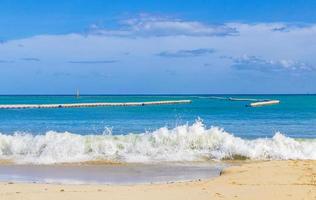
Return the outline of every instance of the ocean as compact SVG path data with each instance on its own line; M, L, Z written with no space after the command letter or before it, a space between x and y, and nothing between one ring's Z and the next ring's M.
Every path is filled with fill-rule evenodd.
M65 108L51 109L6 109L0 110L0 160L12 160L17 163L42 164L68 163L100 160L133 163L182 162L233 159L240 158L257 160L274 159L316 159L316 95L169 95L151 95L127 96L115 95L109 96L93 95L80 97L72 96L0 96L0 104L38 104L92 102L139 102L165 100L180 100L185 99L192 100L192 104L161 105L126 107ZM227 97L247 99L277 99L282 102L277 105L258 107L246 107L250 102L222 100ZM220 98L211 98L215 96Z

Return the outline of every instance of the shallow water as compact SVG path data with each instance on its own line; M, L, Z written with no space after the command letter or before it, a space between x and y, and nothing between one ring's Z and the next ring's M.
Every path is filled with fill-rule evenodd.
M121 184L119 185L136 184L161 183L182 181L204 179L209 179L218 176L223 167L228 166L228 164L211 162L206 162L202 163L174 163L138 164L110 165L82 165L78 164L68 165L11 165L13 164L0 165L0 182L29 182L40 183L75 184Z

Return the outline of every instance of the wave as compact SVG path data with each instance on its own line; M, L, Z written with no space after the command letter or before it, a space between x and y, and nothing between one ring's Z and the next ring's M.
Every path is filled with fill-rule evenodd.
M80 135L67 132L61 133L50 131L42 135L34 135L26 133L16 133L12 135L0 134L0 159L5 160L11 160L17 163L47 164L62 163L81 162L103 160L115 162L153 162L176 161L201 161L211 159L221 160L226 159L246 158L256 160L295 159L316 159L316 140L299 140L288 137L278 132L271 138L262 138L250 140L240 138L229 133L218 127L206 128L201 121L197 121L191 125L183 125L170 129L163 127L152 132L148 132L140 134L116 135L107 134L105 135Z

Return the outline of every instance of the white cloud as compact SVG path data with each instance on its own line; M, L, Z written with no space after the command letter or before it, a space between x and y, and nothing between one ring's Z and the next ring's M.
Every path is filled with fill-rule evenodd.
M107 29L99 26L95 24L91 25L87 33L89 34L111 36L137 36L135 37L144 36L175 36L179 35L190 36L222 36L235 35L238 33L235 29L225 25L226 24L206 24L201 22L195 21L186 21L178 19L169 18L163 17L159 17L148 15L140 15L140 16L121 21L119 29Z
M294 60L288 59L273 60L269 59L264 59L256 56L252 56L244 55L240 57L225 57L231 59L233 62L232 68L239 70L253 70L265 72L278 72L291 71L295 72L312 71L316 69L312 66L306 63Z
M157 54L158 56L170 58L171 57L177 58L190 57L195 57L207 55L211 54L215 52L215 50L213 49L208 48L208 49L201 48L199 49L181 50L179 50L175 52L164 51Z

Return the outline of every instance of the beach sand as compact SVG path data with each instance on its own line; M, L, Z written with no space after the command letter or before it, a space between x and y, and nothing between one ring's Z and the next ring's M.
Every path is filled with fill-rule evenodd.
M220 177L210 180L196 181L177 183L121 186L107 185L70 185L36 184L6 183L0 183L0 200L7 200L75 200L124 199L138 200L143 199L160 200L164 199L171 200L190 199L194 200L227 199L257 200L276 199L280 200L287 199L302 199L311 200L316 199L316 161L294 161L267 161L246 163L239 166L229 167L222 172Z

